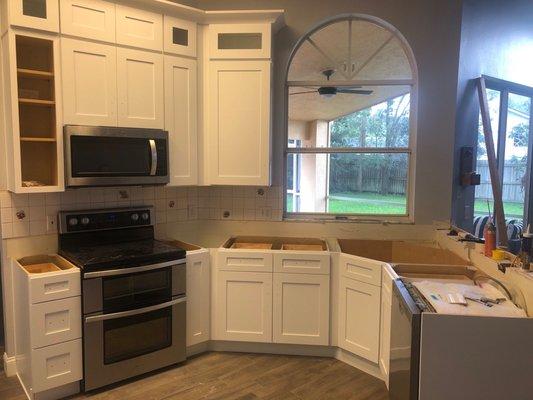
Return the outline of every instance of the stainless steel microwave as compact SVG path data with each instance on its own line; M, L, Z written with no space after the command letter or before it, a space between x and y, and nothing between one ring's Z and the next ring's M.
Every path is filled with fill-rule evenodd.
M160 185L169 183L168 140L168 132L156 129L101 127L66 125L64 129L66 187L100 186L145 185Z

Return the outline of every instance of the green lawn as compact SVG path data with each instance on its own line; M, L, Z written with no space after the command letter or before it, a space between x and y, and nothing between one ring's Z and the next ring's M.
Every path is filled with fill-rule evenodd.
M511 218L523 218L524 208L522 203L510 202L504 202L504 210L506 219ZM474 206L475 215L488 215L488 211L487 204L486 200L477 199ZM494 209L494 205L493 201L490 201L490 205L491 213L493 213Z
M376 193L360 192L358 193L346 192L340 193L331 193L329 203L329 212L340 214L393 214L402 215L406 214L406 200L404 196L398 195L381 195ZM287 196L287 210L292 212L292 200L291 196Z

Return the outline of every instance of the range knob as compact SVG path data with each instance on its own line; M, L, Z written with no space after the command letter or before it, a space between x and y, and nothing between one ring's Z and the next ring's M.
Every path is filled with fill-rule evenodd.
M87 217L83 217L81 220L82 225L88 225L90 221L91 220Z
M78 219L74 217L68 220L68 224L71 226L75 226L78 225Z
M135 213L131 215L131 219L135 222L139 220L139 215L136 213Z
M149 214L145 212L146 213L142 213L141 218L145 221L147 221L149 218Z

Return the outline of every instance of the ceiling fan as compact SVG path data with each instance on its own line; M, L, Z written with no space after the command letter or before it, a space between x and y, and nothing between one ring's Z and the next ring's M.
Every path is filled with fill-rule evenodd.
M304 94L313 93L317 93L322 96L330 98L339 93L346 94L350 94L369 95L374 92L371 90L360 90L361 86L351 86L341 87L327 86L323 86L313 90L306 91L300 92L290 93L290 95ZM328 82L331 76L335 73L335 69L327 69L321 72L327 79Z

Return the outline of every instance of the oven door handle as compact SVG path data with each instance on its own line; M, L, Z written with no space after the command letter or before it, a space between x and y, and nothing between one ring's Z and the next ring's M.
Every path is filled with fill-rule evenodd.
M163 303L138 309L119 312L109 314L105 314L87 317L85 319L86 323L96 322L121 318L133 316L150 312L173 306L177 304L182 303L187 301L187 297L182 297Z
M109 270L90 272L84 273L83 278L86 279L113 276L130 274L139 272L143 272L158 269L166 268L166 267L178 265L186 263L186 259L179 259L181 260L176 260L142 266L136 267Z
M157 149L155 140L150 138L149 142L151 155L151 163L150 176L155 176L157 171L158 157Z

